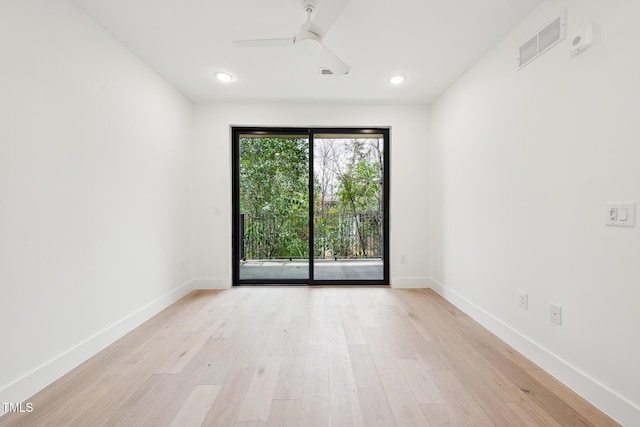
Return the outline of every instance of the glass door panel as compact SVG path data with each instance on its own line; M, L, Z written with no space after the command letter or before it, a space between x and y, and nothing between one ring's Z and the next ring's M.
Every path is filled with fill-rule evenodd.
M385 281L384 261L385 241L384 231L385 193L384 135L380 134L317 134L313 136L314 216L313 281L331 281L335 282L350 281Z
M307 282L309 278L309 168L309 138L305 135L274 135L240 134L238 143L238 201L237 235L239 255L238 281L263 282Z

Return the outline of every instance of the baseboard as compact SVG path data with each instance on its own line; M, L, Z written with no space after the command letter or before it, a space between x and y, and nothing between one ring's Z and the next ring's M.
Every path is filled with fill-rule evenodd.
M220 278L195 278L190 281L192 289L227 289L231 288L231 283L228 279Z
M51 360L39 366L20 378L0 390L0 402L10 402L15 403L24 402L39 391L93 356L97 353L175 302L193 290L189 281L145 305L132 313L92 336ZM0 416L4 414L4 405L0 405Z
M431 284L430 278L426 277L399 277L391 279L391 288L402 289L429 288Z
M636 425L640 419L640 408L636 405L567 362L478 306L461 295L438 281L430 278L429 283L431 288L447 300L540 367L597 407L612 418L623 425Z

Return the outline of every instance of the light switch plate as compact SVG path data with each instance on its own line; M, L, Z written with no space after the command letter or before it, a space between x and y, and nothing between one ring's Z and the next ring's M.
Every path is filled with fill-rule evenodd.
M606 225L611 226L635 227L635 211L636 203L606 203Z

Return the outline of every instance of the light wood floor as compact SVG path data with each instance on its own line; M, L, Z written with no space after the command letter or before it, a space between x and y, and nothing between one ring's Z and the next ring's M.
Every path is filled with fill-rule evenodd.
M28 400L35 407L31 414L8 414L0 419L0 425L19 426L210 426L442 426L606 426L618 425L430 290L395 290L385 287L308 288L304 287L244 287L221 291L195 291Z

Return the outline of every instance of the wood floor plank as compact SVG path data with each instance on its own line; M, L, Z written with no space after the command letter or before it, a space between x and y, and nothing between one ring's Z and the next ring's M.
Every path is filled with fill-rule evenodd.
M212 300L214 306L219 307L235 307L249 296L251 291L249 288L231 288L233 289L217 290L202 290L203 293L209 293Z
M392 354L394 358L399 359L416 358L417 356L412 346L405 337L403 332L385 326L377 328L387 346L388 350Z
M326 345L308 345L305 353L304 376L304 380L302 398L302 425L307 426L321 426L325 427L329 424L330 416L330 394L329 375L328 354Z
M377 320L375 312L376 306L370 306L359 304L354 306L354 311L358 322L362 328L369 327L377 327L382 326L378 319Z
M326 330L328 343L327 348L328 363L329 367L350 367L351 365L345 334L343 328L332 328Z
M455 411L452 407L445 403L446 404L420 404L421 408L429 426L448 426L467 427L472 425L466 419L462 418L460 413Z
M273 398L286 400L293 399L301 399L304 382L304 365L305 359L304 354L295 354L283 358L277 380Z
M243 404L237 417L237 421L267 421L273 398L280 368L282 361L282 357L267 357L260 360L245 397Z
M402 426L421 425L426 425L426 421L420 407L407 383L404 378L395 358L391 354L379 328L365 328L369 349L392 412L395 420L397 424Z
M188 363L192 360L194 356L205 344L208 340L214 336L215 328L214 322L204 322L198 329L188 334L182 339L177 342L173 347L170 354L166 356L165 362L155 372L159 374L177 374L181 372Z
M432 423L447 425L489 427L495 427L495 425L479 404L471 395L464 384L450 371L446 370L433 371L436 383L441 391L445 400L445 405L421 405L423 412Z
M202 424L204 426L225 426L233 425L241 408L248 389L254 374L257 363L256 359L248 358L241 358L232 365L225 382L220 390L218 396L212 405Z
M310 312L311 298L311 294L308 287L287 287L287 293L294 295L292 298L294 303L292 315L301 315L308 316Z
M615 426L619 425L431 290L399 290L386 287L237 287L227 290L195 290L31 398L35 411L27 414L10 413L0 418L0 426L95 426L180 425L277 427L308 426L519 426Z
M364 335L353 305L345 305L341 307L342 323L346 341L348 345L359 344L366 344L366 338Z
M296 315L292 317L290 321L284 322L276 322L270 332L265 347L263 357L278 356L288 356L294 354L300 353L301 349L304 344L304 339L307 327L307 316Z
M282 293L280 295L280 300L279 305L276 311L277 315L276 322L292 322L294 314L295 298L295 294L291 292L287 292L286 289L282 289Z
M539 369L526 370L527 374L533 378L557 397L557 399L573 408L577 412L588 420L591 425L598 426L607 427L619 425L604 413L592 405L585 405L585 400L556 379L544 371Z
M350 345L349 350L355 384L357 388L361 411L366 426L397 426L374 362L369 351L368 345L360 345Z
M496 426L527 425L525 421L504 402L519 400L520 398L517 393L521 391L502 374L497 371L478 354L473 346L450 342L442 344L441 349L452 362L453 368L450 373L458 378L460 382L464 384L468 392Z
M304 370L304 357L308 318L306 315L292 314L289 321L285 322L276 322L272 329L262 354L262 357L280 356L282 359L273 398L276 399L300 399L302 394Z
M418 359L399 359L398 363L406 381L411 389L418 403L422 404L441 405L445 403L442 393L434 379L433 373L425 368Z
M325 298L325 308L324 312L325 316L325 327L330 328L338 328L342 329L343 327L341 311L341 306L327 302Z
M520 419L524 420L525 424L523 425L536 425L548 427L563 427L563 425L557 422L553 417L548 414L541 408L533 404L524 403L506 402L506 403L513 412L517 414Z
M208 368L208 363L220 347L221 338L210 338L196 353L194 349L194 356L179 374L155 374L132 395L120 409L105 424L122 426L137 425L164 425L176 415L197 386L206 384L199 384L201 378Z
M270 412L268 424L269 427L297 427L302 426L302 401L295 399L277 399L273 400Z
M523 399L529 399L543 410L546 415L561 425L581 425L586 426L593 425L589 420L560 399L552 392L532 377L524 370L507 358L501 353L492 347L478 347L477 350L481 355L491 363L493 367L507 377L519 390ZM529 405L519 405L523 412L527 412ZM529 415L535 418L541 416L535 411Z
M95 410L88 411L81 417L77 419L77 425L108 425L118 427L137 425L150 425L167 424L178 412L192 391L195 384L176 375L154 374L127 399L117 412L113 413L105 420L94 417Z
M329 368L329 375L331 406L331 427L350 427L365 426L364 420L362 414L353 372L350 366L335 366Z
M244 315L237 317L233 313L229 316L236 324L230 326L230 335L222 340L220 346L210 360L212 364L221 362L222 367L228 367L222 387L203 424L213 426L230 426L236 421L257 367L260 356L265 346L270 331L276 319L276 313L264 313L259 310L251 310L259 304L260 293L253 294L249 293L249 298L236 306Z
M401 293L398 298L399 300L399 306L407 315L411 323L418 332L424 341L431 342L436 341L443 341L450 337L447 332L449 329L447 324L446 327L442 334L432 325L433 319L433 311L431 311L427 305L419 303L412 295Z

